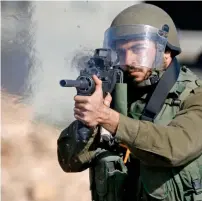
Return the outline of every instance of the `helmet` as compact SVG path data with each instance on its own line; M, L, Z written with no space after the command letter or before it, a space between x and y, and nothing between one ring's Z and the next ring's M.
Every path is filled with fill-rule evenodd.
M127 8L117 15L111 24L110 28L105 31L104 44L102 45L106 48L116 49L115 45L117 41L121 42L121 41L125 42L131 40L142 40L146 41L146 49L149 49L150 45L149 41L154 41L156 45L156 50L155 67L159 65L166 47L169 48L174 56L180 54L181 50L179 42L177 30L173 21L169 15L165 11L158 7L150 4L143 3L137 4ZM142 60L138 63L148 65L152 61L147 61L146 56L148 59L148 50L141 56Z

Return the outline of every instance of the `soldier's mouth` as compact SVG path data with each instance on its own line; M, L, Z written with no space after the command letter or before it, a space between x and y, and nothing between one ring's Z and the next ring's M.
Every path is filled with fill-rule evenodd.
M129 73L140 72L142 72L142 69L141 68L133 67L129 67L128 70Z

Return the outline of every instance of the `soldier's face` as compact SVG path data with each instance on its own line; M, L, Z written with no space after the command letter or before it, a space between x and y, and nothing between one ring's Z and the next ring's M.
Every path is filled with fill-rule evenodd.
M146 79L147 79L151 72L152 67L155 60L156 52L156 46L154 42L150 41L141 40L139 41L134 41L124 42L117 44L116 48L120 63L123 66L124 70L128 72L129 76L134 77L136 81L137 82L141 82Z

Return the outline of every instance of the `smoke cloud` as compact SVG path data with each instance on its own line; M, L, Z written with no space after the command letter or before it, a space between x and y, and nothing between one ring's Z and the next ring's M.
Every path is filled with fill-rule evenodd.
M56 2L37 2L32 2L33 9L31 21L32 23L32 30L34 33L34 45L31 53L33 62L27 81L29 96L27 100L32 106L36 118L63 127L73 120L73 109L74 105L73 98L77 91L73 88L64 88L60 87L59 82L62 79L75 79L79 74L79 69L82 68L82 61L86 60L95 48L102 47L104 32L109 26L114 17L123 9L135 3L133 2Z

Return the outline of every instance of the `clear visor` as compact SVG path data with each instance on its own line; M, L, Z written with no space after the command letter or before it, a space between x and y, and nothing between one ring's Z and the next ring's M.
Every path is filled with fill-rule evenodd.
M116 52L118 57L117 64L123 66L128 66L138 68L146 67L149 68L154 68L159 69L163 67L163 57L165 49L167 42L167 32L148 25L126 25L122 26L112 27L108 29L105 32L103 48L107 48L111 49Z

